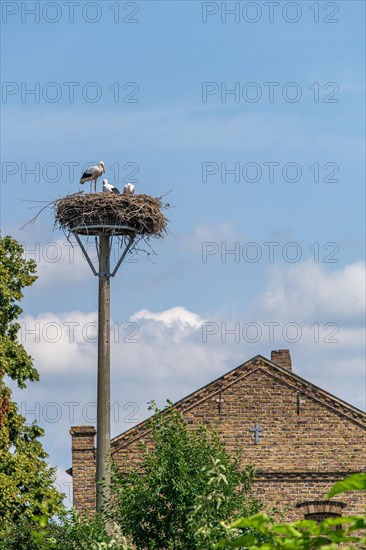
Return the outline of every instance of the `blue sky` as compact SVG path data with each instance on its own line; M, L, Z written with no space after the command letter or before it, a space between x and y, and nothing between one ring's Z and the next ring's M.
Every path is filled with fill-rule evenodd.
M1 218L2 234L10 233L25 244L28 256L37 259L39 280L24 296L24 329L39 331L39 339L28 333L24 342L41 374L41 382L15 395L25 408L45 411L36 414L46 430L45 445L63 483L62 470L70 464L68 427L73 423L87 423L81 407L95 399L96 345L86 340L81 329L73 342L66 330L70 322L83 326L95 321L97 284L75 247L72 254L63 234L53 230L53 213L47 210L34 225L19 230L36 212L25 200L50 201L81 188L78 182L84 165L104 160L109 181L118 186L134 178L137 191L157 196L168 192L170 231L166 239L153 245L157 254L153 263L142 253L124 266L112 284L112 318L120 325L138 326L138 342L125 342L128 329L123 327L112 350L113 398L122 410L131 401L139 407L138 421L146 415L146 400L177 399L258 353L269 356L270 350L289 346L297 373L363 409L365 397L363 317L364 235L364 3L360 1L318 2L249 2L149 1L129 2L104 0L100 2L2 2L2 147ZM262 331L259 338L242 336L247 323L257 323ZM57 403L62 416L52 423L46 413L49 403ZM283 336L289 322L301 328L301 338ZM64 403L76 401L79 416L69 419ZM63 337L57 342L43 328L55 329L51 322L59 326ZM218 328L218 333L203 340L203 323ZM117 419L112 428L115 435L130 426ZM240 324L238 339L222 333ZM274 340L268 334L268 322L278 323ZM328 342L335 326L338 342Z

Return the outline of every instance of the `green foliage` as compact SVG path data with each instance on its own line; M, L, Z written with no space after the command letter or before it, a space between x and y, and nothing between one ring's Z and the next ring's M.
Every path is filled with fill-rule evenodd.
M366 490L366 473L359 473L357 474L353 474L338 482L334 484L334 485L327 495L326 498L330 499L337 495L346 491L359 490Z
M1 527L0 550L13 550L17 549L28 550L34 550L37 548L34 543L31 533L35 526L35 524L29 520L24 518L19 518L17 522L18 523L4 522Z
M62 516L60 523L52 522L50 526L50 532L49 541L53 543L52 548L57 549L61 548L64 550L98 550L104 548L112 548L118 550L129 550L126 541L122 535L118 526L113 526L108 534L104 519L97 515L91 518L86 515L80 516L74 511Z
M257 530L264 537L269 537L272 542L263 542L258 535L244 533L239 535L233 540L226 538L219 542L214 548L237 548L251 550L269 550L273 549L310 550L321 547L328 550L338 549L342 543L342 548L355 548L354 543L366 544L366 537L353 534L357 530L365 529L366 525L365 518L360 516L350 517L329 518L320 523L310 520L304 520L288 524L273 524L269 517L263 513L259 513L250 518L242 518L231 524L229 528L236 531L243 528L246 532L249 529ZM346 543L351 543L351 547L345 546Z
M36 516L50 517L56 512L62 509L62 496L53 486L55 471L47 466L45 459L47 457L38 438L43 435L43 430L35 424L26 427L24 418L18 413L16 404L11 401L11 392L5 381L6 375L18 383L19 387L25 387L27 380L32 381L38 380L38 374L32 363L32 359L18 340L19 325L16 321L22 310L17 303L22 297L23 288L32 285L35 280L35 265L33 261L26 261L22 259L23 248L9 236L0 238L0 539L21 521L30 521Z
M212 465L203 469L205 472L207 469L209 490L205 494L197 495L195 506L189 516L189 520L194 534L195 543L195 548L203 550L208 550L216 548L216 542L225 535L230 541L235 537L236 532L227 528L224 523L220 521L222 504L225 497L225 485L228 484L226 476L226 469L219 459L212 458ZM241 514L244 513L249 516L262 507L254 497L251 491L251 487L253 482L254 470L249 466L245 469L246 481L240 485L245 490L241 495ZM244 531L248 534L254 533L258 536L260 540L270 540L267 536L262 536L260 532L253 528L249 528ZM236 507L230 511L231 517L239 512Z
M240 518L229 526L225 526L229 532L245 531L234 537L228 536L215 545L214 548L237 548L248 550L269 550L273 549L304 550L310 550L318 548L329 550L359 548L363 548L366 543L366 516L341 517L329 518L320 523L310 520L303 520L288 524L274 524L266 514L259 513L249 518ZM347 491L361 489L365 490L365 474L354 474L335 484L329 493L327 497ZM263 538L252 533L248 533L248 529L256 530L263 537L270 537L271 543L263 542Z
M36 265L33 260L26 261L22 258L23 250L22 246L10 236L0 237L0 373L5 374L17 382L20 387L25 387L26 380L34 381L39 379L37 371L32 364L32 360L18 341L18 331L20 327L16 320L23 311L17 303L23 296L22 289L32 285L37 278L34 274L36 270Z
M171 407L163 415L153 403L152 408L155 414L150 421L152 443L151 449L144 445L141 467L131 468L122 473L115 468L112 477L113 504L108 511L108 516L122 526L126 534L130 535L137 548L187 550L211 548L214 540L226 532L220 521L240 515L249 515L261 508L251 491L253 472L249 467L243 473L239 467L239 456L230 459L216 432L203 426L195 430L189 430L184 421L183 415Z
M229 526L220 521L219 528L216 513L210 513L211 507L216 512L222 505L222 488L227 485L227 478L221 463L216 459L212 459L212 465L208 468L209 484L216 489L197 499L191 515L188 511L192 527L193 538L191 543L184 548L206 550L237 548L244 550L270 550L274 549L293 550L312 550L318 548L327 550L364 548L366 543L366 516L328 518L319 524L314 521L305 520L287 524L282 523L274 524L266 514L259 512L247 518L239 518ZM57 523L42 516L37 517L38 530L34 530L34 524L22 517L17 526L13 526L13 530L0 540L0 550L100 550L104 549L119 550L130 550L143 547L134 545L122 535L120 527L115 524L106 528L103 519L99 517L78 516L75 512L62 514ZM181 549L180 540L184 533L180 528L171 544L160 548ZM345 490L354 490L355 481L347 478L344 485ZM226 538L217 542L224 532ZM159 548L156 546L148 546L144 548Z
M44 516L40 516L31 521L23 518L6 533L0 541L0 550L97 550L101 549L130 550L127 539L123 537L118 526L112 526L108 535L103 519L98 516L91 518L85 515L79 516L76 511L62 513L56 520L50 520Z

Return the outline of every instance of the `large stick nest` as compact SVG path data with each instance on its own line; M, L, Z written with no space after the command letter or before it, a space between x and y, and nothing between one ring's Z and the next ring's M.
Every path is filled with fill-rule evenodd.
M56 201L54 205L56 224L64 230L69 231L75 230L79 233L93 235L105 229L119 235L127 235L131 233L130 228L143 237L162 237L166 234L167 220L161 210L167 207L160 198L155 198L144 194L130 195L106 193L78 194L69 195Z

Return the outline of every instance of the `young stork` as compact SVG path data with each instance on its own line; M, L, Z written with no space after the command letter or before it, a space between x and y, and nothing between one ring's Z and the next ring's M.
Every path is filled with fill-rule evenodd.
M98 165L92 166L86 169L82 176L81 175L80 184L84 184L84 183L89 181L90 183L90 192L92 192L92 188L93 182L94 180L94 192L96 192L96 186L97 180L104 172L105 174L104 162L100 161Z
M104 179L102 183L103 183L103 192L118 194L120 194L120 191L114 186L110 184L109 184L107 179Z
M134 191L135 187L131 183L127 183L124 187L123 190L123 194L134 194Z

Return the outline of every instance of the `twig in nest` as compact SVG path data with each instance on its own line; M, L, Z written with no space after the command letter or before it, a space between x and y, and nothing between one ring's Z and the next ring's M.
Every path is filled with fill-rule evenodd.
M32 200L24 199L17 197L20 200L24 202L30 202L47 203L38 212L36 216L35 216L20 228L20 230L22 230L28 225L33 225L42 212L49 207L56 204L57 203L59 199L54 200L49 202L45 201L36 201ZM70 195L69 196L79 195L83 193L83 191ZM29 208L37 208L36 204L35 206Z

